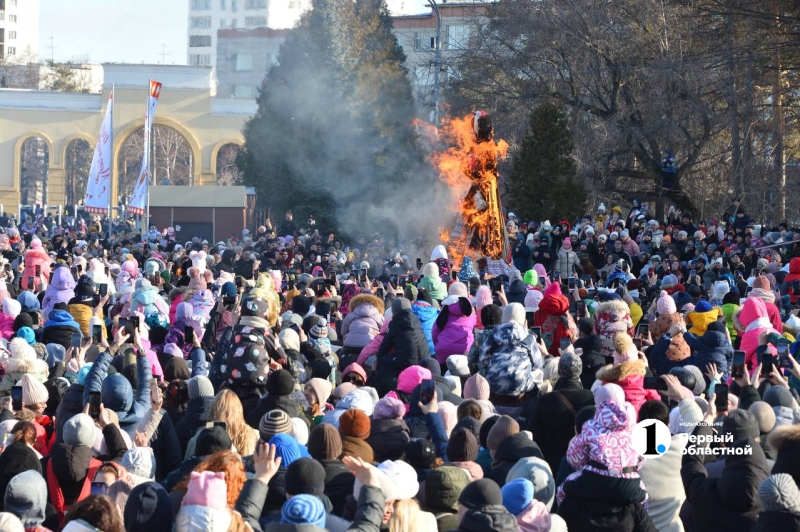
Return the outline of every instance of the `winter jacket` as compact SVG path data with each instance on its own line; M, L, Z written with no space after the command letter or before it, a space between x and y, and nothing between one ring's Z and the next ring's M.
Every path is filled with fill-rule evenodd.
M352 494L355 478L350 471L339 459L334 460L318 460L322 465L326 473L324 493L330 500L333 506L332 512L336 515L342 515L346 504L347 496Z
M372 447L375 461L380 462L387 460L399 460L404 456L406 445L411 441L410 432L408 427L403 419L373 419L371 424L370 435L366 441Z
M749 532L755 524L761 507L758 489L763 480L769 475L768 467L764 453L759 444L751 438L734 441L733 448L743 448L749 444L752 454L733 454L725 456L725 466L721 478L717 479L708 478L702 455L688 454L683 455L681 474L686 494L687 502L691 505L690 518L692 530L701 531L712 531ZM694 431L694 435L710 435L712 431L711 427L699 426Z
M80 328L80 330L84 337L88 337L91 336L91 319L94 314L94 310L91 306L81 303L72 303L68 305L68 311ZM103 328L102 333L105 338L106 335L105 328Z
M518 527L516 518L506 510L505 506L499 505L488 505L475 509L471 509L466 512L461 519L459 527L451 532L518 532Z
M531 439L527 434L521 432L512 435L502 440L495 452L490 478L493 480L501 487L505 485L508 472L522 458L532 457L544 459L541 450L536 442Z
M670 448L656 460L646 460L639 472L641 479L647 490L648 496L648 503L647 512L659 532L683 532L684 528L679 516L683 503L686 498L684 489L680 476L682 453L687 441L683 434L672 435Z
M610 504L604 501L593 500L592 498L580 498L570 495L558 506L558 515L562 517L566 523L569 532L659 532L654 525L642 504L638 503L630 503Z
M372 341L379 332L384 322L384 304L381 299L371 294L360 294L352 299L349 306L350 311L342 323L343 346L348 347L363 348Z
M535 326L540 326L542 339L548 348L548 352L554 356L558 356L561 338L569 338L574 342L578 335L577 325L569 312L569 300L561 292L560 283L553 283L544 290L542 300L539 304L539 309L535 317Z
M554 271L558 271L562 279L565 279L571 276L575 275L576 270L580 272L580 260L577 254L573 251L565 251L563 249L557 253L554 267Z
M276 336L271 333L268 322L262 319L250 317L243 317L237 325L228 333L229 341L223 341L214 358L215 363L219 358L219 365L214 365L219 371L220 384L214 387L217 389L223 382L243 400L251 391L258 390L266 385L267 378L270 372L270 361L287 361L286 356Z
M730 335L731 341L734 342L738 336L738 332L735 327L732 319L732 315L740 308L738 305L731 303L727 303L722 305L721 309L723 314L725 317L726 326Z
M258 429L260 421L264 414L272 410L277 409L283 410L291 417L301 419L306 419L303 413L301 406L289 396L281 396L266 394L260 399L255 407L246 410L245 419L248 425L253 428Z
M400 311L392 317L383 340L377 352L377 368L391 368L397 376L404 369L412 365L417 365L422 358L428 358L430 354L425 337L418 319L410 309Z
M38 381L43 383L48 380L49 369L45 360L36 359L30 360L19 358L14 358L12 353L12 358L5 359L0 363L4 371L4 376L0 385L0 392L9 393L11 389L16 383L20 381L25 374L29 374Z
M727 374L729 370L733 355L733 348L728 339L726 334L717 331L707 330L702 336L698 337L688 332L683 335L693 354L687 360L693 360L684 364L694 365L700 368L705 368L710 363L715 363L718 371L723 374Z
M189 441L197 431L205 427L211 407L215 397L204 397L200 396L189 400L185 414L174 427L179 441L182 457L185 452Z
M2 335L2 339L9 340L14 336L15 332L13 327L14 325L14 318L11 317L5 314L0 313L0 335Z
M432 337L432 329L439 314L439 310L424 301L416 301L411 304L412 311L418 318L422 326L422 330L425 336L430 354L435 356L435 349Z
M444 306L432 330L432 337L435 347L437 361L443 364L451 354L467 354L474 341L473 331L476 323L476 312L467 299L461 298L457 302Z
M63 427L67 420L76 415L82 412L84 408L83 397L84 386L76 382L71 384L63 396L56 410L55 417L56 428L55 433L56 436L55 443L63 443Z
M746 352L746 365L748 369L752 371L758 365L756 354L756 350L759 344L758 339L761 332L778 332L773 328L768 316L767 310L764 302L760 298L754 297L749 297L743 304L738 311L734 312L732 319L735 326L740 333L740 349ZM770 345L770 350L773 355L777 354L775 348Z
M722 314L721 308L713 307L710 311L704 312L689 312L686 317L687 323L691 323L691 328L689 328L689 332L696 335L703 335L705 332L709 324L717 320Z
M167 327L169 323L169 306L160 295L158 288L151 286L143 286L135 291L132 298L130 308L131 313L138 312L144 315L148 323L157 323L162 326Z
M42 304L43 315L48 316L53 307L57 303L68 303L74 296L75 281L69 268L64 266L56 268L53 272L53 277L46 291Z
M88 404L90 392L101 392L101 399L104 406L111 409L117 413L120 428L125 431L133 438L135 429L138 423L150 408L150 395L151 365L146 356L137 356L137 387L135 396L130 383L124 376L119 374L107 375L108 367L112 360L111 354L104 352L99 354L86 377L84 393L84 404Z
M654 390L644 389L643 385L646 372L646 365L644 361L640 360L635 361L625 362L616 366L608 365L597 372L597 378L605 383L614 383L620 386L625 393L625 399L632 404L638 415L639 408L649 399L660 400L659 394Z
M678 324L684 327L685 323L683 316L677 312L672 314L663 314L658 316L655 321L651 322L649 329L653 342L657 345L664 334L666 334L672 326ZM684 338L683 335L676 335L665 345L666 349L665 355L668 360L674 362L680 361L690 356L691 351Z
M779 531L796 532L800 531L800 514L787 511L776 510L774 511L762 511L758 516L756 523L751 532L770 532Z
M423 276L419 281L417 286L419 289L423 289L431 296L432 300L436 300L440 302L446 298L448 294L447 285L441 280L438 266L433 262L429 262L423 266L422 272Z
M485 376L492 392L498 395L515 397L533 390L537 383L542 381L541 368L543 364L543 357L533 336L519 324L511 322L499 325L493 328L490 334L485 335L484 343L480 348L479 363L480 367L485 368Z
M539 446L552 471L557 471L562 457L566 455L570 440L575 436L575 415L581 408L594 404L594 397L591 391L582 387L580 380L574 380L559 378L556 383L554 391L541 396L537 402L527 428L532 432L534 440Z
M524 306L525 304L525 298L527 294L527 290L524 283L521 279L516 279L511 282L507 293L506 294L508 303L512 303L516 302Z
M31 242L30 248L24 253L24 269L22 273L20 285L24 290L29 290L28 281L30 277L34 277L34 285L38 292L47 285L47 278L49 280L51 259L47 252L43 249L41 241L35 237ZM36 267L40 266L41 275L36 278Z
M73 318L71 314L64 310L53 310L49 315L49 320L44 323L41 343L47 344L51 343L55 343L60 345L67 349L71 347L72 334L81 333L80 326Z
M49 457L42 459L42 472L48 487L49 501L58 510L57 500L59 489L63 496L63 505L67 507L85 498L90 492L87 485L92 481L94 476L91 470L99 467L101 463L94 459L91 448L84 446L72 446L62 443L54 446ZM52 463L52 476L48 469Z
M156 459L156 465L155 478L157 482L164 480L169 472L179 467L182 461L182 457L180 443L175 428L169 415L168 416L165 411L148 444L153 449L153 453Z
M613 300L599 304L594 313L595 321L594 334L600 338L602 345L601 355L612 359L614 350L614 339L618 333L624 332L632 336L634 332L634 327L628 304L621 300Z

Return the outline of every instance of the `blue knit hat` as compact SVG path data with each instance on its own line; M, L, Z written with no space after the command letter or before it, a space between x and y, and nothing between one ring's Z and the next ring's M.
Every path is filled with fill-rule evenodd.
M221 297L235 297L237 294L237 288L233 282L227 282L222 285L221 290Z
M16 334L17 337L22 338L30 345L33 345L35 342L35 338L34 331L30 327L24 326L19 329Z
M275 435L269 440L269 444L274 444L276 447L276 456L282 457L282 467L288 467L292 462L304 456L300 445L290 434L280 433Z
M532 482L525 478L517 478L505 484L501 490L502 494L503 504L512 515L516 516L522 513L531 503L534 497L534 486Z
M694 311L700 313L708 312L712 310L710 303L704 300L700 300L695 306Z
M29 312L41 309L40 303L37 297L31 292L26 290L21 292L17 297L17 301L21 304L22 309L20 310L23 312Z
M88 374L93 364L89 363L80 368L77 374L77 378L76 380L79 385L85 385L85 381Z
M315 525L321 528L325 528L326 518L326 513L325 508L321 500L316 496L305 494L301 494L292 497L283 504L281 511L281 523L286 524L301 525L306 524Z

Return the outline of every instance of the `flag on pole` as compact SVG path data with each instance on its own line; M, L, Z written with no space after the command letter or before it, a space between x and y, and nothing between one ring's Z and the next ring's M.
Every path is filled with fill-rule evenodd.
M102 124L97 144L96 144L91 164L84 204L86 213L106 214L108 211L112 172L112 140L113 126L112 122L113 108L113 89L110 94L104 118Z
M142 165L131 199L127 208L127 212L138 215L145 214L149 180L150 180L149 165L152 125L162 85L162 83L154 80L150 80L150 88L144 126L144 149Z

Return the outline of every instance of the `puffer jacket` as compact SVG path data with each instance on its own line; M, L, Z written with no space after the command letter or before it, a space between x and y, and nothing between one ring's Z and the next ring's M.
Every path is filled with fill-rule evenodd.
M518 532L518 527L516 518L506 510L505 506L499 505L488 505L475 509L468 510L461 519L459 526L454 532Z
M430 356L425 338L418 319L409 308L393 315L383 340L377 352L377 365L379 369L383 367L392 368L397 374L407 367L418 364L421 359Z
M733 355L733 348L729 341L725 333L708 329L700 338L688 332L684 334L685 340L692 351L692 355L684 361L684 365L693 365L699 368L704 368L710 363L715 363L718 371L725 375L728 373Z
M638 414L639 409L649 399L660 400L659 394L654 390L644 389L643 385L646 372L646 366L644 361L640 360L636 360L622 363L616 366L609 365L599 370L596 377L604 383L613 383L619 385L624 391L626 401L631 403Z
M65 350L70 349L72 334L81 332L80 325L75 321L70 313L63 310L53 310L49 315L49 320L44 323L41 343L47 344L51 343L55 343L63 346Z
M628 304L621 300L614 300L605 302L600 304L595 311L595 322L594 333L600 338L602 346L601 354L608 359L613 357L614 347L614 339L617 334L624 332L633 336L634 328Z
M558 357L561 338L569 337L574 342L578 335L577 325L569 312L569 300L561 292L560 283L553 283L545 289L535 317L535 326L541 327L541 334L549 353Z
M485 336L483 344L480 348L479 363L484 372L492 392L499 395L515 397L532 390L536 385L538 373L538 382L542 380L541 369L543 365L543 357L535 340L524 327L516 323L504 323L495 327Z
M56 268L53 273L53 277L45 293L42 304L43 315L48 316L53 307L57 303L68 303L74 296L74 289L76 284L69 268L65 266L61 266Z
M444 306L432 329L432 337L435 347L437 361L444 364L449 356L455 354L467 354L474 341L473 331L476 324L476 312L467 298L460 298L458 302Z
M439 268L435 262L429 262L423 266L422 273L424 277L418 283L418 288L426 290L433 300L442 301L448 296L447 285L441 280L440 275Z
M756 353L759 344L758 339L760 333L765 332L769 333L774 332L780 334L773 328L769 318L765 304L759 297L751 297L746 300L739 310L733 313L732 318L734 325L739 332L741 340L740 345L740 349L746 352L746 365L748 369L752 371L758 365ZM777 352L773 346L769 344L769 348L773 355L777 355Z
M33 238L30 247L24 254L24 269L22 273L20 285L24 290L29 290L28 281L29 277L34 277L34 285L39 292L47 286L50 273L51 258L42 246L42 242L37 238ZM41 271L41 274L37 279L35 270L38 265Z
M576 270L580 271L581 266L579 256L573 251L565 251L563 249L557 253L555 263L554 271L559 271L562 280L574 275Z
M133 438L135 428L150 408L150 396L151 364L146 356L137 356L137 387L135 395L128 379L119 374L108 375L108 367L111 363L112 357L107 351L99 354L86 377L83 398L84 404L88 404L90 392L101 392L101 398L103 405L117 413L120 428L125 431Z
M14 318L0 312L0 333L4 339L9 340L14 336L15 332L13 327L14 325Z
M91 335L91 319L94 312L92 307L82 303L71 303L68 307L70 313L78 324L83 335L87 337ZM105 332L103 332L104 336Z
M362 348L369 344L379 332L384 322L383 314L385 309L383 301L379 298L371 294L360 294L352 299L349 306L350 311L342 323L343 346L347 347Z
M29 374L38 381L43 383L47 381L49 372L49 368L44 360L37 359L17 358L12 350L12 357L2 361L2 367L4 371L4 376L0 385L0 392L6 393L10 391L13 386L22 379L25 374Z
M189 400L185 414L175 425L175 430L180 444L182 456L185 452L189 441L195 434L199 430L205 427L211 407L215 397L198 397Z
M138 312L144 315L146 320L150 323L156 322L164 326L168 326L170 308L160 295L158 289L152 286L143 286L135 291L132 298L130 308L130 313Z
M703 335L705 332L709 324L717 320L722 314L721 308L713 307L710 311L704 312L689 312L686 317L687 323L691 323L691 327L689 330L692 334L699 335Z
M412 303L412 311L420 321L422 326L422 330L425 336L430 354L435 356L435 349L432 337L432 329L439 314L439 310L424 301L416 301Z

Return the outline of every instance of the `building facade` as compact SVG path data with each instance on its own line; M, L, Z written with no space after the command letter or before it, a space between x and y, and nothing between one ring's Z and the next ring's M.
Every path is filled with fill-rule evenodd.
M238 29L217 30L217 64L216 69L218 98L229 98L252 99L256 97L260 86L268 70L277 63L278 52L288 33L288 29L255 28L250 30Z
M285 29L294 27L302 15L311 8L311 0L189 0L188 42L187 63L193 66L217 66L218 30L267 28L276 29Z
M39 0L0 0L0 60L19 62L36 62L38 58L39 26Z

